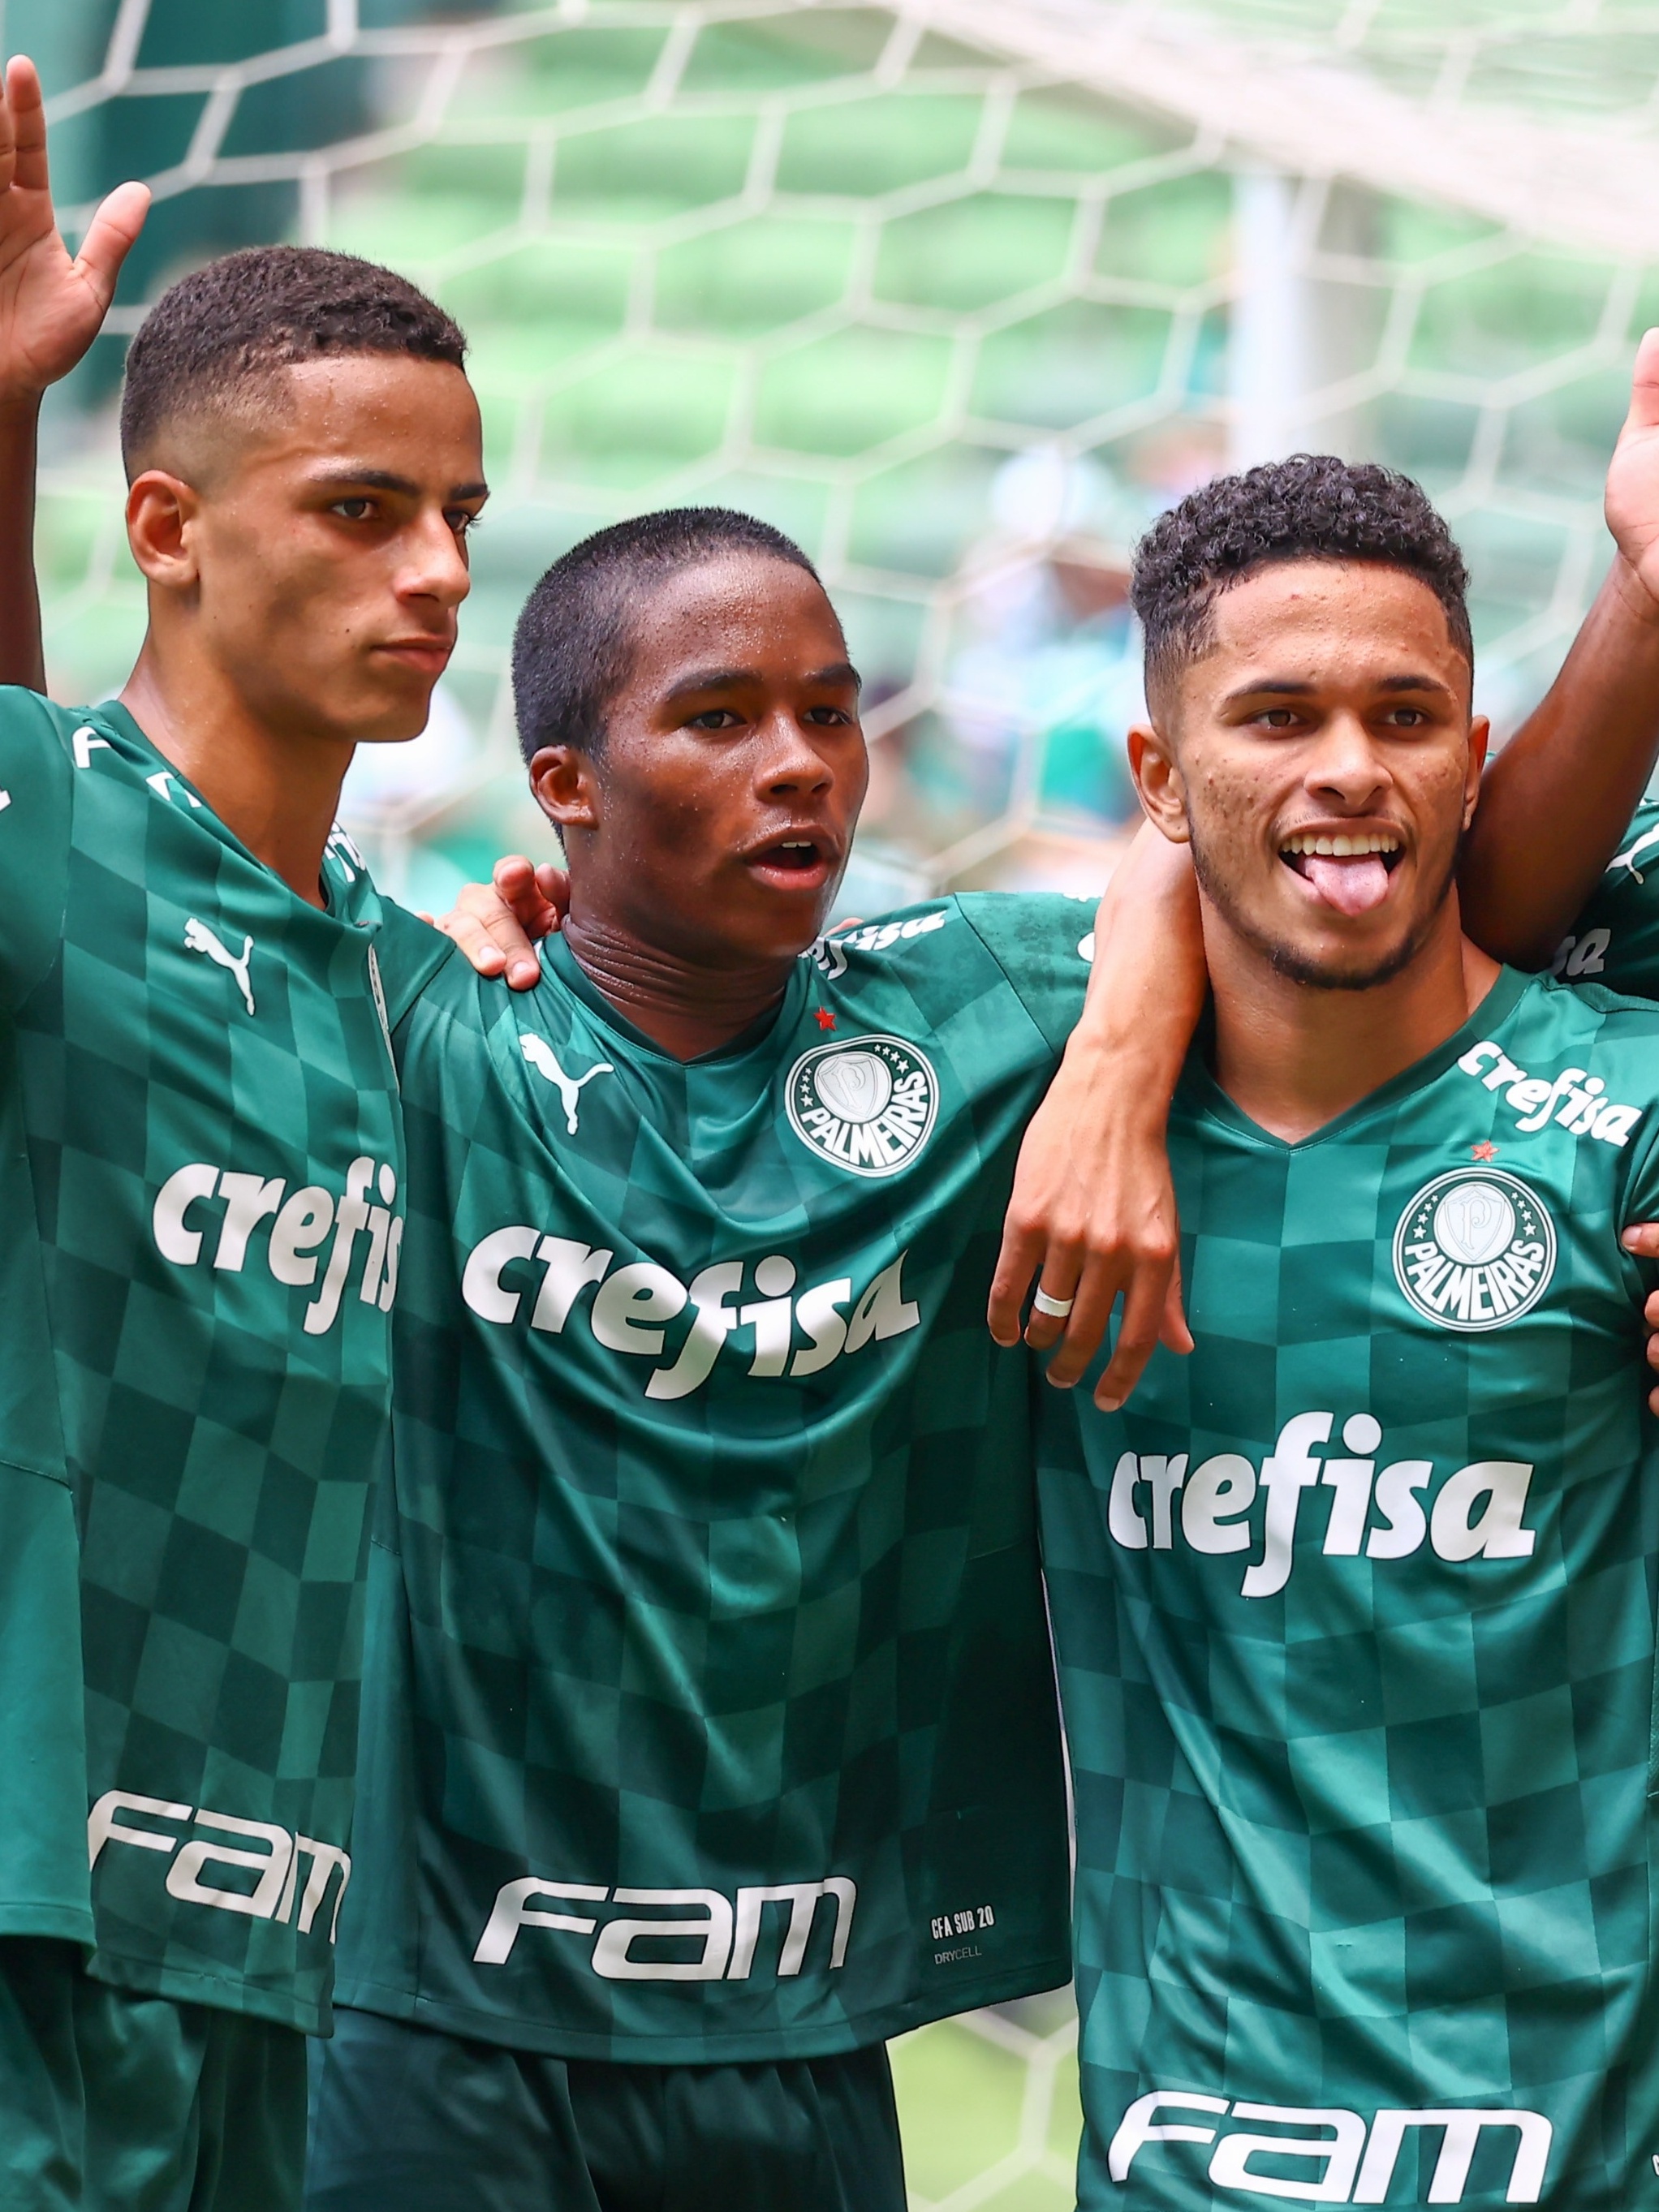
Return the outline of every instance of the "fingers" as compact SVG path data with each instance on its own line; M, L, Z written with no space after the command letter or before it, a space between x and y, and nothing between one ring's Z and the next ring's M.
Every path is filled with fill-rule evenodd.
M540 963L529 933L495 882L489 884L466 884L458 896L455 907L439 926L458 943L478 973L502 978L514 989L532 988L540 978ZM496 876L509 871L508 879L522 899L525 887L511 872L520 868L533 893L533 871L527 860L498 863Z
M453 939L477 972L487 976L500 976L506 964L506 957L478 918L459 907L437 920L434 926Z
M4 79L3 151L11 166L8 180L27 191L46 191L49 186L46 131L42 90L35 65L25 57L16 57L6 67Z
M552 918L549 925L549 933L562 927L570 903L570 880L567 871L550 863L538 864L534 872L536 885Z
M498 860L492 872L492 884L498 896L526 928L538 927L546 902L538 881L538 871L525 855L514 854Z
M1659 427L1659 329L1648 329L1639 343L1633 368L1630 406L1626 428L1642 430Z
M1159 1340L1171 1352L1180 1356L1189 1356L1196 1347L1185 1316L1180 1259L1177 1251L1171 1267L1159 1332Z
M1143 1265L1132 1279L1126 1297L1123 1317L1111 1358L1095 1387L1095 1403L1104 1413L1116 1412L1132 1393L1158 1343L1165 1304L1168 1277Z
M151 200L148 186L131 181L117 187L100 205L85 235L74 266L89 284L102 310L106 312L113 298L121 266L143 228Z
M1073 1261L1072 1271L1077 1277L1071 1312L1065 1321L1052 1323L1053 1333L1064 1334L1046 1370L1048 1381L1058 1388L1070 1388L1079 1382L1098 1352L1109 1327L1113 1309L1126 1281L1126 1268L1121 1255L1090 1255L1079 1271ZM1027 1341L1036 1341L1029 1330Z
M1659 1224L1642 1224L1631 1226L1622 1232L1620 1240L1623 1249L1635 1256L1650 1259L1659 1259Z
M28 77L33 77L33 64L19 58L0 74L0 193L21 181L18 176L18 106L28 102ZM40 93L40 80L35 76L35 93ZM45 125L41 140L45 143Z
M1024 1309L1027 1291L1046 1250L1046 1239L1036 1230L1016 1221L1012 1212L1006 1217L988 1307L988 1323L994 1341L1007 1349L1021 1340Z

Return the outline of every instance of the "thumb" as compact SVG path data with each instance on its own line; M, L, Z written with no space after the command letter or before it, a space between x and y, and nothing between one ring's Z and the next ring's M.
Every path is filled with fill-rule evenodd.
M106 313L112 300L121 266L143 225L151 200L148 186L131 181L119 185L99 205L73 266L88 283Z
M1624 428L1626 432L1659 428L1659 328L1650 328L1644 334L1638 349L1633 368L1630 405Z

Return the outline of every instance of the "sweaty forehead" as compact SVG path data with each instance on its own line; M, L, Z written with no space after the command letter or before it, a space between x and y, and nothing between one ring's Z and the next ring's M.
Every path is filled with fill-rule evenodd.
M482 476L481 428L475 397L463 371L450 364L400 355L344 354L255 369L198 404L185 404L161 422L139 465L167 467L203 487L246 469L311 469L343 461L406 476Z
M1247 664L1275 667L1329 681L1387 672L1399 665L1424 668L1447 681L1468 682L1468 662L1451 636L1445 610L1430 586L1417 575L1381 563L1301 560L1275 562L1248 574L1213 602L1212 639L1206 673L1210 681L1235 682Z
M840 623L823 588L807 571L786 560L738 551L703 559L658 577L630 597L635 676L653 684L671 680L688 659L713 665L744 665L805 653L813 666L839 657L842 647Z

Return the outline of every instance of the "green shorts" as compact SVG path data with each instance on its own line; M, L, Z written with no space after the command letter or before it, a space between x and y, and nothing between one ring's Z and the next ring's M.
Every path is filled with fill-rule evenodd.
M906 2203L896 2109L885 2050L881 2045L836 2057L742 2065L641 2065L563 2059L453 2037L436 2030L337 2008L333 2039L313 2048L312 2136L306 2212L903 2212Z
M298 2031L224 2011L115 1988L87 1976L75 1945L48 1938L0 1936L0 2212L295 2212L301 2202L306 2117L306 2040Z

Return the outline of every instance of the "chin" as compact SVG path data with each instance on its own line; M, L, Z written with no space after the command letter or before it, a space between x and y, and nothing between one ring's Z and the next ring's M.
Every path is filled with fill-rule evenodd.
M1392 980L1411 963L1421 950L1421 937L1409 931L1385 945L1328 945L1292 939L1263 940L1261 945L1276 971L1295 982L1316 989L1358 992L1374 988Z

